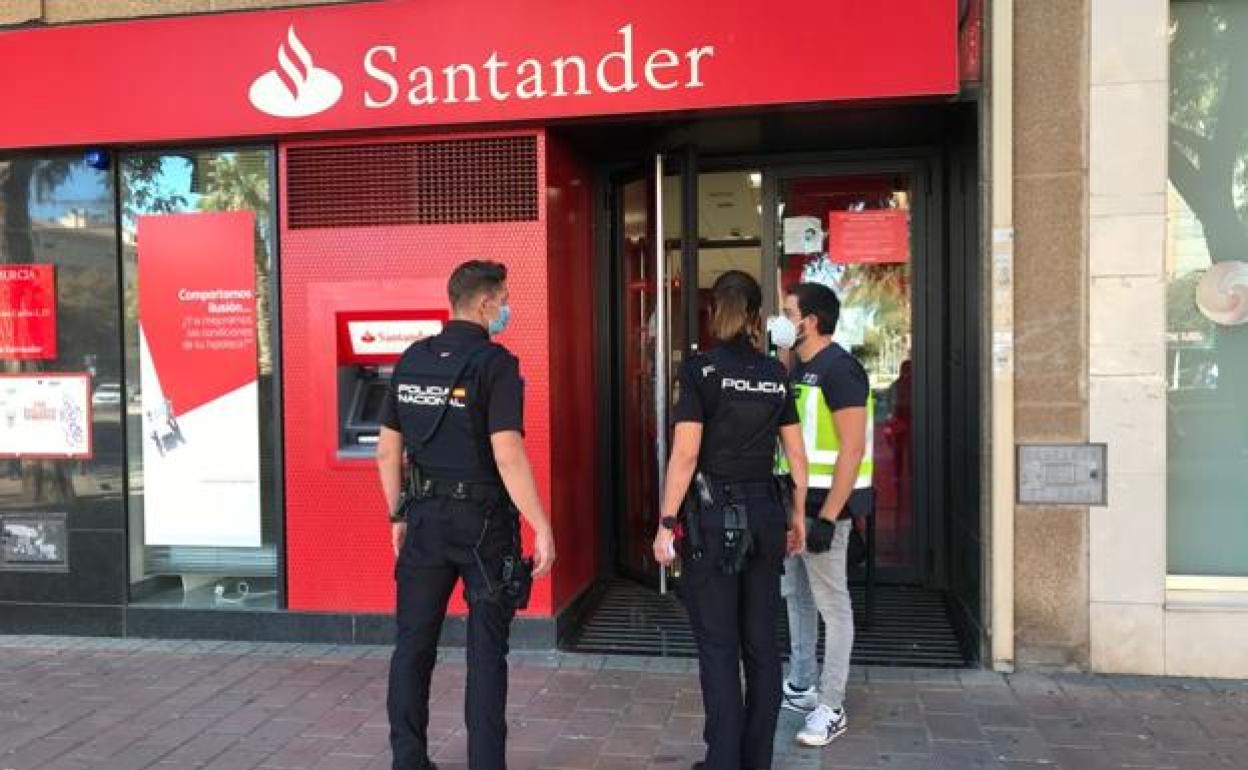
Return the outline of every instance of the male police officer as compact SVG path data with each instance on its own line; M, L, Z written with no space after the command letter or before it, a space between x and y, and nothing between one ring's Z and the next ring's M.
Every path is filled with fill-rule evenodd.
M551 528L539 498L522 440L522 387L517 358L488 338L503 331L510 317L505 265L472 260L457 267L448 283L453 318L439 336L411 345L396 364L383 412L377 458L383 490L392 515L392 541L397 560L397 642L391 663L388 702L394 770L425 770L434 766L428 757L428 703L439 634L455 582L462 577L469 607L465 717L469 735L468 757L471 770L504 770L505 758L508 633L517 604L527 603L528 565L520 560L519 512L536 532L534 577L548 572L556 556ZM409 481L401 501L405 455Z
M868 375L860 363L833 340L840 312L839 300L830 288L816 283L802 283L789 290L783 304L784 315L773 324L773 334L784 326L796 358L790 373L798 389L797 402L808 463L806 554L786 561L783 588L788 604L791 642L790 675L783 685L784 707L808 713L804 725L795 738L806 746L824 746L845 732L848 724L843 705L854 634L853 617L845 565L853 517L872 481L871 438L872 403ZM818 690L814 687L818 626L816 608L826 627L824 662Z

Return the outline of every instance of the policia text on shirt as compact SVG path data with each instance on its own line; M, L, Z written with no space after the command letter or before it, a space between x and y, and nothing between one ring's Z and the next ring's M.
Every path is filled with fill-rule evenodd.
M469 607L465 717L469 735L470 770L505 770L508 634L515 610L526 605L532 578L547 574L555 559L553 533L537 491L523 443L523 386L516 357L489 337L502 332L510 318L505 266L476 260L458 266L449 279L448 292L453 317L440 335L414 344L398 359L383 410L377 457L382 486L391 515L392 539L397 561L397 638L390 671L388 707L394 770L425 770L433 766L428 757L429 694L439 635L455 581L462 578ZM536 531L534 560L521 558L520 515Z

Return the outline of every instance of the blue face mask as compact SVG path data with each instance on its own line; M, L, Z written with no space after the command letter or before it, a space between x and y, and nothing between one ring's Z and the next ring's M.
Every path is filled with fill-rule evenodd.
M511 315L509 304L502 304L499 309L499 316L489 321L488 328L488 332L492 337L501 334L507 327L510 321Z

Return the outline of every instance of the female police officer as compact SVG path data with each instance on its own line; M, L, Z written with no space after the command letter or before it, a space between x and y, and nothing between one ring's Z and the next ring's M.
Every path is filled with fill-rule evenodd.
M704 736L708 749L704 766L709 770L766 770L771 766L773 738L781 696L781 664L775 640L781 566L786 552L800 552L804 539L805 456L793 395L782 364L759 351L761 288L746 272L729 271L713 284L712 332L720 343L708 353L691 356L682 366L679 376L680 396L674 412L675 432L662 503L662 518L654 542L654 557L665 566L673 561L677 514L688 491L694 501L684 522L682 592L698 645L701 681L706 719ZM792 468L796 487L787 505L772 473L777 434ZM739 671L743 661L746 681L743 699Z

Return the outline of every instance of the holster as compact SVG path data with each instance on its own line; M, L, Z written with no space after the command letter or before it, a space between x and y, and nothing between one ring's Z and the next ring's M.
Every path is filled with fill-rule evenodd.
M724 520L723 529L723 552L720 564L721 571L729 575L741 573L753 549L753 539L749 527L748 512L743 502L728 500L722 506Z
M419 491L422 485L422 474L419 467L413 463L407 465L406 476L400 496L395 508L390 517L392 523L410 521L412 508L420 498Z

